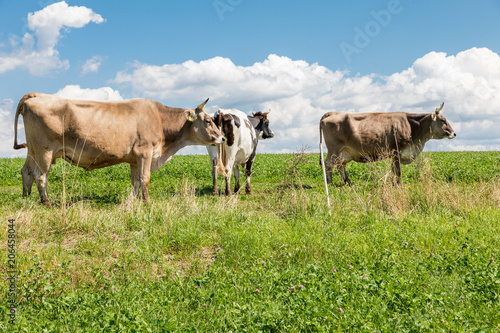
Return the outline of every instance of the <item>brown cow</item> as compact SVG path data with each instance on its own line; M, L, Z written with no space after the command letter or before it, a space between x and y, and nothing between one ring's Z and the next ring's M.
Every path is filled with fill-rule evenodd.
M156 101L145 99L136 99L113 102L104 102L66 99L51 95L39 93L29 93L20 100L15 117L15 132L14 149L28 148L27 158L21 172L23 180L23 196L30 195L33 181L35 181L39 191L42 203L51 206L47 193L47 183L51 165L55 163L57 158L62 158L74 165L90 170L101 168L121 163L129 163L131 170L131 178L135 195L140 196L141 191L143 199L149 201L148 189L150 180L150 172L156 170L171 158L180 149L188 145L203 145L220 144L225 140L218 129L204 109L207 100L195 109L170 108ZM17 145L17 124L20 113L23 117L27 143Z
M344 182L348 185L352 185L345 171L345 167L348 162L353 161L364 163L380 160L386 158L392 158L392 171L399 184L401 173L401 164L410 164L422 151L426 142L432 139L455 138L456 134L441 112L444 103L432 113L424 114L416 114L401 112L379 113L361 113L329 112L324 114L320 122L320 146L322 141L322 133L328 150L326 162L327 182L332 183L332 164L336 165Z

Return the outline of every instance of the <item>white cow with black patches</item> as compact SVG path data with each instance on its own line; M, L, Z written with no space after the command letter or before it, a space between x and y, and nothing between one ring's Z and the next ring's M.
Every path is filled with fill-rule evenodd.
M226 142L222 145L218 147L214 146L207 146L211 161L213 182L213 195L218 194L217 181L219 171L224 175L226 182L225 195L231 195L230 181L232 172L234 173L235 183L234 192L238 193L240 189L240 185L239 181L240 175L239 165L245 168L246 184L246 193L251 194L252 190L250 181L251 177L252 166L255 159L257 146L259 139L269 139L274 137L274 134L269 127L268 113L257 112L250 116L241 111L235 109L225 110L221 109L213 115L214 122L218 127L226 138Z

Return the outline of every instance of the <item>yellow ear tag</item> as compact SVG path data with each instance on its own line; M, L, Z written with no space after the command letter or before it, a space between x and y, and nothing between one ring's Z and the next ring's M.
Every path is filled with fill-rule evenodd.
M193 120L193 118L190 114L188 117L188 120L192 122Z

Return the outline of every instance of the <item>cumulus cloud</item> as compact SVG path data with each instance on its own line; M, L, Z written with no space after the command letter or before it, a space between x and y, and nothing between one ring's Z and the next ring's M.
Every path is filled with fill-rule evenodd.
M81 74L84 75L91 72L96 73L98 72L99 68L104 60L104 58L100 56L95 56L87 60L83 65Z
M123 71L118 73L114 80L115 83L129 83L135 91L146 96L172 100L188 99L195 97L199 99L206 95L228 104L257 103L292 96L300 92L306 93L319 87L321 82L336 82L343 77L343 73L330 71L326 68L316 64L310 65L304 61L294 61L286 57L280 57L276 55L271 55L263 62L246 67L236 66L229 58L217 57L198 63L190 60L180 64L169 64L158 66L136 63L132 72ZM329 87L322 87L320 92L327 91Z
M292 152L310 146L316 152L318 145L318 123L322 115L327 111L376 112L387 111L430 112L445 101L444 114L451 123L458 135L454 140L429 141L426 150L500 150L500 133L495 129L500 127L500 56L486 48L473 48L453 55L437 52L431 52L416 60L410 68L388 76L372 75L351 75L345 71L332 71L320 65L273 55L250 66L237 66L230 59L218 57L199 62L187 61L181 64L168 64L159 66L137 63L130 69L117 73L113 82L130 87L139 95L159 99L172 106L190 106L175 104L180 101L190 101L195 105L207 97L211 97L210 112L217 108L239 108L248 112L254 110L271 111L269 116L272 128L276 135L274 139L262 141L259 145L260 152ZM109 87L94 89L84 89L76 85L69 85L57 92L59 96L97 100L122 99L119 92ZM12 129L14 102L0 102L0 123L3 128ZM11 149L13 134L12 130L4 132L0 138L7 149ZM191 148L180 152L206 153L204 148Z
M34 75L43 75L52 70L61 69L65 70L69 68L69 61L59 59L59 53L55 48L61 36L62 29L77 28L81 28L91 22L98 23L104 22L103 18L88 8L83 6L70 6L64 1L47 6L38 12L28 14L28 29L34 33L26 33L20 42L11 38L11 46L15 49L10 53L4 54L0 53L0 74L19 68L24 68Z
M14 126L13 128L15 111L14 101L11 99L0 100L0 127L2 130L0 133L0 156L5 157L14 157L25 156L26 153L23 154L18 151L13 150L14 136ZM18 127L18 141L24 140L24 134L22 130L23 126L22 121L20 121Z
M55 95L66 98L76 99L95 100L101 101L116 100L123 100L123 99L118 90L115 90L109 87L103 87L96 89L82 88L78 85L68 85L58 91Z
M410 68L388 76L381 76L376 74L351 76L347 71L334 71L322 66L271 54L266 60L247 66L237 66L230 59L218 57L199 62L187 61L181 64L166 64L160 67L136 62L130 69L117 73L113 82L130 86L137 94L166 101L171 104L181 100L197 101L206 96L219 106L225 108L238 108L248 111L252 109L265 110L271 109L270 120L277 137L268 142L262 142L266 152L298 151L303 147L317 147L319 141L318 132L318 121L324 113L330 111L370 112L403 111L420 113L432 111L445 101L444 114L456 129L458 136L455 140L436 141L429 145L430 149L450 150L458 146L464 149L499 149L500 134L492 130L500 125L500 56L486 48L473 48L454 55L438 52L431 52L416 60Z

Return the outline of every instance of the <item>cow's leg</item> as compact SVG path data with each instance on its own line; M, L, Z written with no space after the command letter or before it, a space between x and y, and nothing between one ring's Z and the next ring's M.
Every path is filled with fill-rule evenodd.
M251 180L252 168L255 157L255 154L252 158L251 156L249 160L246 164L245 168L246 184L246 193L248 194L252 194Z
M246 180L246 193L248 194L252 194L251 179L251 168L248 168L248 164L245 170Z
M140 196L140 191L141 187L138 169L137 165L132 165L131 163L130 167L131 171L131 180L133 188L134 194L138 199Z
M21 171L23 183L23 197L26 197L31 195L32 186L34 181L35 181L35 168L36 164L33 162L35 162L31 156L29 152L24 165Z
M46 151L34 156L42 156L34 161L36 164L34 172L34 176L41 200L42 204L50 207L51 205L48 195L47 191L48 181L48 177L50 170L52 159L53 153L50 151Z
M233 168L235 165L235 160L236 150L232 148L234 147L229 147L227 150L226 154L228 155L227 162L225 162L225 167L224 165L225 170L225 174L226 186L225 195L232 195L230 185L231 179L231 175Z
M333 155L328 152L326 160L324 161L325 163L325 168L326 174L327 184L331 184L332 183L332 179L333 167L332 165Z
M401 172L401 167L400 156L394 156L392 159L392 172L393 176L395 176L397 185L398 184L400 184Z
M147 202L151 201L150 200L149 193L148 191L150 182L151 162L151 156L148 156L144 157L138 161L138 168L140 184L143 199Z
M232 190L231 192L230 184L232 169L227 167L226 168L225 173L226 173L225 177L226 185L225 191L225 195L230 196L228 195L232 195Z
M238 193L238 192L240 189L240 170L238 165L234 165L233 168L234 178L235 180L234 193Z
M337 164L337 169L338 169L341 176L345 184L349 185L347 186L351 186L353 185L348 176L345 169L346 165L346 163L341 163Z
M217 183L218 173L218 161L217 157L212 157L214 158L211 158L212 169L213 187L212 191L212 195L217 195L218 193Z

